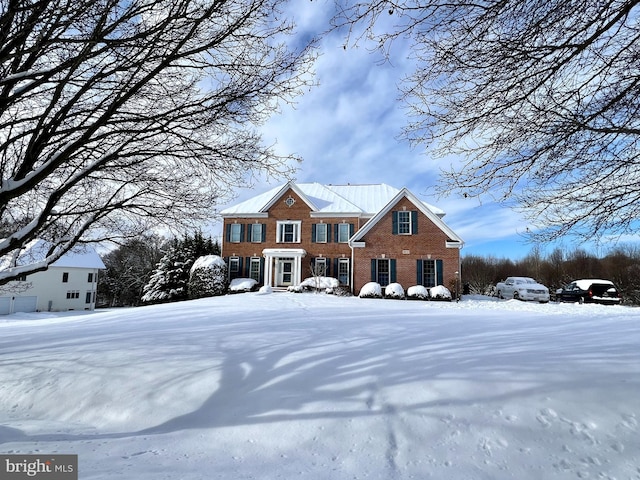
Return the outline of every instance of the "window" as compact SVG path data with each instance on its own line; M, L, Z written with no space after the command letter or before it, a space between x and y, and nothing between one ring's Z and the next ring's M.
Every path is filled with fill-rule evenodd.
M382 286L387 286L390 282L390 265L389 259L378 259L375 261L376 265L375 278L374 280Z
M76 299L80 298L80 292L76 290L74 291L67 291L66 298L69 299Z
M16 281L26 281L27 279L27 275L19 275L16 279Z
M300 231L301 221L287 221L285 222L278 222L277 227L277 237L276 239L277 243L300 243Z
M323 277L327 275L327 259L322 257L318 258L316 258L314 264L313 268L313 272L314 276L323 276Z
M338 261L338 273L337 273L340 284L346 285L350 285L350 260L347 258L339 258Z
M240 224L235 223L230 225L230 235L229 240L233 243L237 243L241 242L242 234L242 225Z
M443 284L443 262L441 259L433 260L430 259L426 260L417 260L417 280L419 284L428 288Z
M424 260L423 263L422 276L422 280L421 285L422 285L428 288L436 286L436 265L434 260Z
M261 259L259 258L251 258L250 261L249 277L259 283L261 282Z
M86 304L90 304L92 299L92 292L88 291L87 293L86 291L85 302Z
M409 211L399 211L398 214L398 234L411 234L411 216Z
M63 283L67 283L69 280L69 273L67 272L63 272L62 277L62 281Z
M93 281L94 276L93 272L89 273L88 274L88 283L92 283ZM87 303L89 303L88 301Z
M340 243L347 243L351 235L351 228L352 224L342 223L337 225L338 232L337 235L337 241Z
M229 260L229 273L232 274L236 274L239 272L240 268L240 261L239 257L230 257Z
M251 242L258 243L262 242L263 236L263 225L261 224L253 224L249 226L250 228L250 240Z
M418 233L418 211L408 211L404 210L402 211L396 211L392 212L392 233L395 235L414 235Z
M316 224L315 227L315 242L320 243L327 243L328 240L327 225L322 223L320 224Z

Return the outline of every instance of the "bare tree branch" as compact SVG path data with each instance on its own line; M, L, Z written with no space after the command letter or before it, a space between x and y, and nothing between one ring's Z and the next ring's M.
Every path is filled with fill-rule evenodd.
M548 240L570 233L591 237L637 232L640 213L640 67L640 32L638 0L535 0L524 2L497 0L450 2L437 0L359 1L335 0L342 7L333 25L347 29L348 43L361 43L373 39L375 46L392 57L394 44L409 41L417 68L402 84L401 94L409 108L410 117L404 136L414 144L437 145L436 153L461 155L466 160L443 174L442 191L455 190L466 196L494 195L521 208L538 231L535 240Z
M37 268L44 268L76 243L118 236L130 237L146 229L150 221L176 227L213 217L218 202L228 197L233 187L245 184L248 176L261 171L269 175L289 175L294 157L279 157L264 143L255 128L278 109L279 102L289 102L311 83L309 72L313 57L313 42L294 51L284 43L294 26L286 20L278 20L280 0L59 0L0 0L0 223L4 225L21 218L21 225L0 241L0 258L10 256L32 240L40 237L55 244L54 255ZM26 268L0 271L0 284L30 270Z

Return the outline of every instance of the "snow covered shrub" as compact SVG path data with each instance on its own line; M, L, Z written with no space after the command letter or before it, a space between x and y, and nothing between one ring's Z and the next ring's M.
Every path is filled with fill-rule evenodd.
M428 300L429 296L429 293L425 286L420 285L410 287L407 291L407 298L409 299L424 300Z
M247 278L236 278L231 281L229 288L229 293L239 293L248 292L256 290L257 285L257 281L255 279Z
M396 299L405 299L405 293L403 287L398 283L392 283L387 285L385 289L385 298Z
M302 293L303 291L303 287L300 285L295 285L297 286L292 285L287 287L287 291L289 292L298 293Z
M376 282L369 282L362 287L359 294L359 298L382 298L382 290L380 285Z
M224 295L227 291L228 286L227 279L227 267L225 262L220 256L214 255L206 255L198 258L191 267L188 288L189 298L193 299L214 296Z
M303 289L314 290L324 290L331 289L335 288L339 286L339 282L336 278L321 276L307 277L300 285Z
M261 289L258 290L258 294L262 295L265 294L269 294L273 293L273 291L272 287L268 285L265 285L259 288Z
M439 285L430 289L429 293L432 300L438 300L451 301L452 297L451 293L445 286Z

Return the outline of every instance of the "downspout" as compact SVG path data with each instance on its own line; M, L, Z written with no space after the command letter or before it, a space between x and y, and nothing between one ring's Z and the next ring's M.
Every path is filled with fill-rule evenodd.
M350 269L350 289L352 296L354 293L354 247L350 239L349 244L351 250Z

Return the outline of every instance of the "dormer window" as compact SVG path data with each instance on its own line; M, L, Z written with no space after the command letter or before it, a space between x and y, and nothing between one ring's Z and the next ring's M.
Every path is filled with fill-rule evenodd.
M287 199L283 202L289 207L292 207L295 203L296 202L294 198L289 195Z

